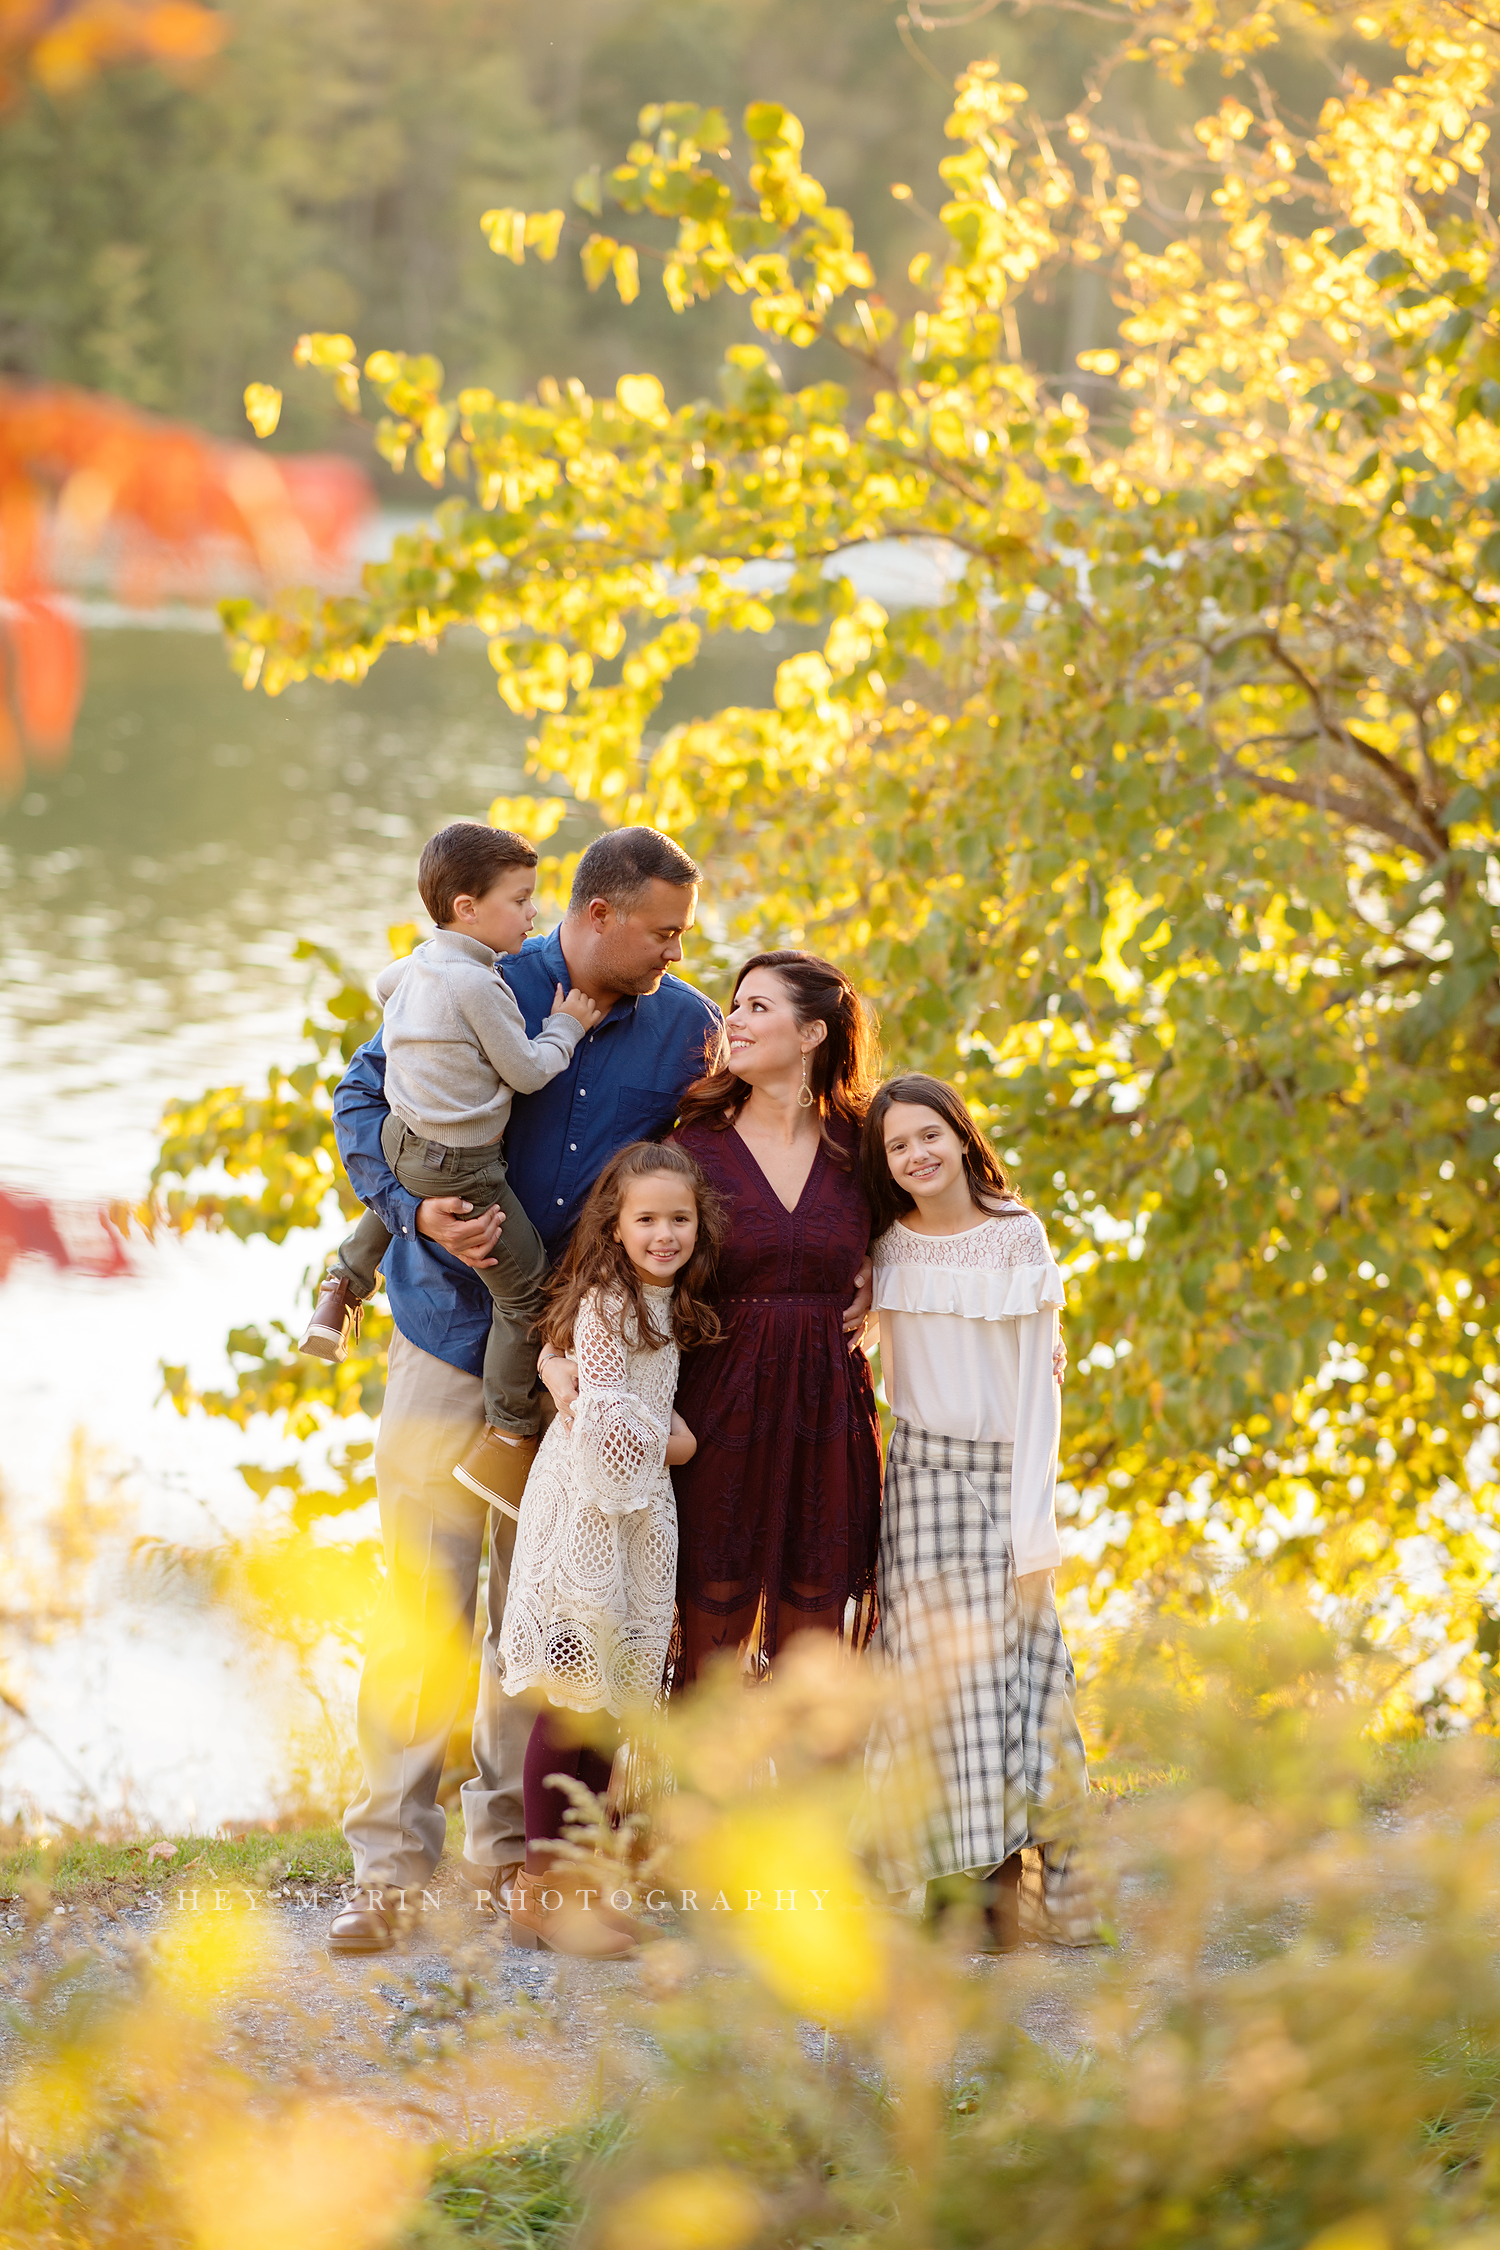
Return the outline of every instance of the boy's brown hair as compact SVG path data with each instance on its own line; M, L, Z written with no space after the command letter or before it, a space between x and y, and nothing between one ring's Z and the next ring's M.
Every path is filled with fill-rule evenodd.
M426 911L437 926L443 927L452 922L457 896L468 895L478 899L510 868L534 868L538 862L538 851L520 835L476 821L456 821L430 838L422 851L418 871L418 889Z

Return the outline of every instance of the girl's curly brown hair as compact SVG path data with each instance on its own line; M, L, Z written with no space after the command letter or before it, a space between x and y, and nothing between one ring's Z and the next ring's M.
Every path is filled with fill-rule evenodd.
M558 1351L571 1350L575 1318L583 1298L593 1289L622 1301L633 1315L635 1332L643 1342L663 1343L644 1298L642 1284L615 1232L626 1188L632 1181L661 1174L683 1180L692 1192L698 1212L698 1233L692 1256L674 1277L670 1316L672 1338L684 1351L719 1340L721 1321L708 1298L726 1229L725 1205L691 1156L674 1144L642 1141L627 1145L615 1155L594 1184L565 1255L551 1279L540 1331L545 1341Z

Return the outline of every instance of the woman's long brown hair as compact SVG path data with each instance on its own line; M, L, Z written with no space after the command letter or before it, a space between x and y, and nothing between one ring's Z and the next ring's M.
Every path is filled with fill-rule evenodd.
M964 1171L972 1200L978 1209L1001 1215L1020 1215L1025 1209L997 1155L953 1086L923 1073L905 1073L887 1080L876 1092L863 1125L860 1149L860 1178L872 1215L872 1240L877 1240L897 1221L915 1208L914 1199L895 1183L885 1151L883 1129L887 1113L895 1103L923 1107L935 1113L952 1128L960 1142ZM995 1206L1002 1201L1015 1207L1010 1213L996 1213Z
M555 1350L570 1351L577 1312L584 1297L596 1288L634 1315L634 1332L644 1344L665 1344L647 1305L640 1278L615 1233L626 1189L632 1181L661 1174L683 1180L695 1199L699 1230L692 1256L674 1277L670 1313L672 1337L683 1350L717 1341L721 1322L707 1297L725 1233L725 1206L690 1155L674 1145L640 1140L616 1153L594 1184L563 1259L552 1277L539 1333Z
M837 1163L849 1168L852 1150L829 1129L838 1118L857 1136L875 1086L879 1065L878 1039L872 1018L847 974L825 959L800 950L783 949L753 955L737 971L731 1008L746 977L758 968L772 971L785 985L799 1028L817 1019L825 1024L826 1037L810 1054L808 1083L818 1111L824 1145ZM694 1082L682 1097L678 1129L700 1122L722 1131L734 1123L752 1089L723 1063Z

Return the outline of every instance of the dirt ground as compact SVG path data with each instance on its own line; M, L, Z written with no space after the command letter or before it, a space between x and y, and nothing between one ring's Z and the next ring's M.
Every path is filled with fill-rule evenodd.
M387 1954L366 1957L335 1956L327 1946L338 1888L291 1884L268 1896L199 1880L116 1910L84 1904L28 1915L18 1904L0 1912L0 1985L10 2021L0 2028L0 2070L7 2078L22 2060L26 2026L87 2000L103 2003L130 1995L151 1951L217 1924L211 1976L222 2011L225 2052L254 2078L343 2088L445 2138L496 2140L555 2128L612 2087L651 2070L650 2007L654 1981L680 1946L649 1946L632 1962L595 1963L513 1948L506 1919L480 1912L447 1862ZM1079 2043L1078 2007L1098 1975L1104 1953L1030 1944L1016 1958L973 1957L973 1974L994 1982L998 2006L1012 1990L1029 2034L1063 2052Z

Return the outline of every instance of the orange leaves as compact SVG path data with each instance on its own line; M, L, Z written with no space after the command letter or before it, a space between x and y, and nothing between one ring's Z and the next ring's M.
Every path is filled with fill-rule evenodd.
M95 550L108 534L113 581L128 599L150 600L170 573L173 583L228 559L247 565L267 584L322 573L342 562L355 526L373 501L365 472L337 457L276 458L140 412L115 399L62 387L0 384L0 790L14 787L21 777L23 748L34 757L56 758L66 751L82 691L84 655L78 630L52 595L50 547L55 533L75 552Z
M66 753L82 696L84 681L84 654L78 629L55 602L34 594L12 602L7 620L8 636L15 663L14 697L21 737L34 755L45 762L56 762Z
M225 541L270 578L334 557L369 501L367 481L361 471L337 460L291 465L241 446L223 445L190 427L150 416L109 397L66 388L0 384L0 589L15 597L39 576L40 495L52 489L70 529L101 533L107 525L176 552Z
M229 28L227 18L193 0L62 0L0 0L0 104L15 98L28 78L53 95L69 93L107 66L130 61L153 62L173 73L210 59L223 43Z

